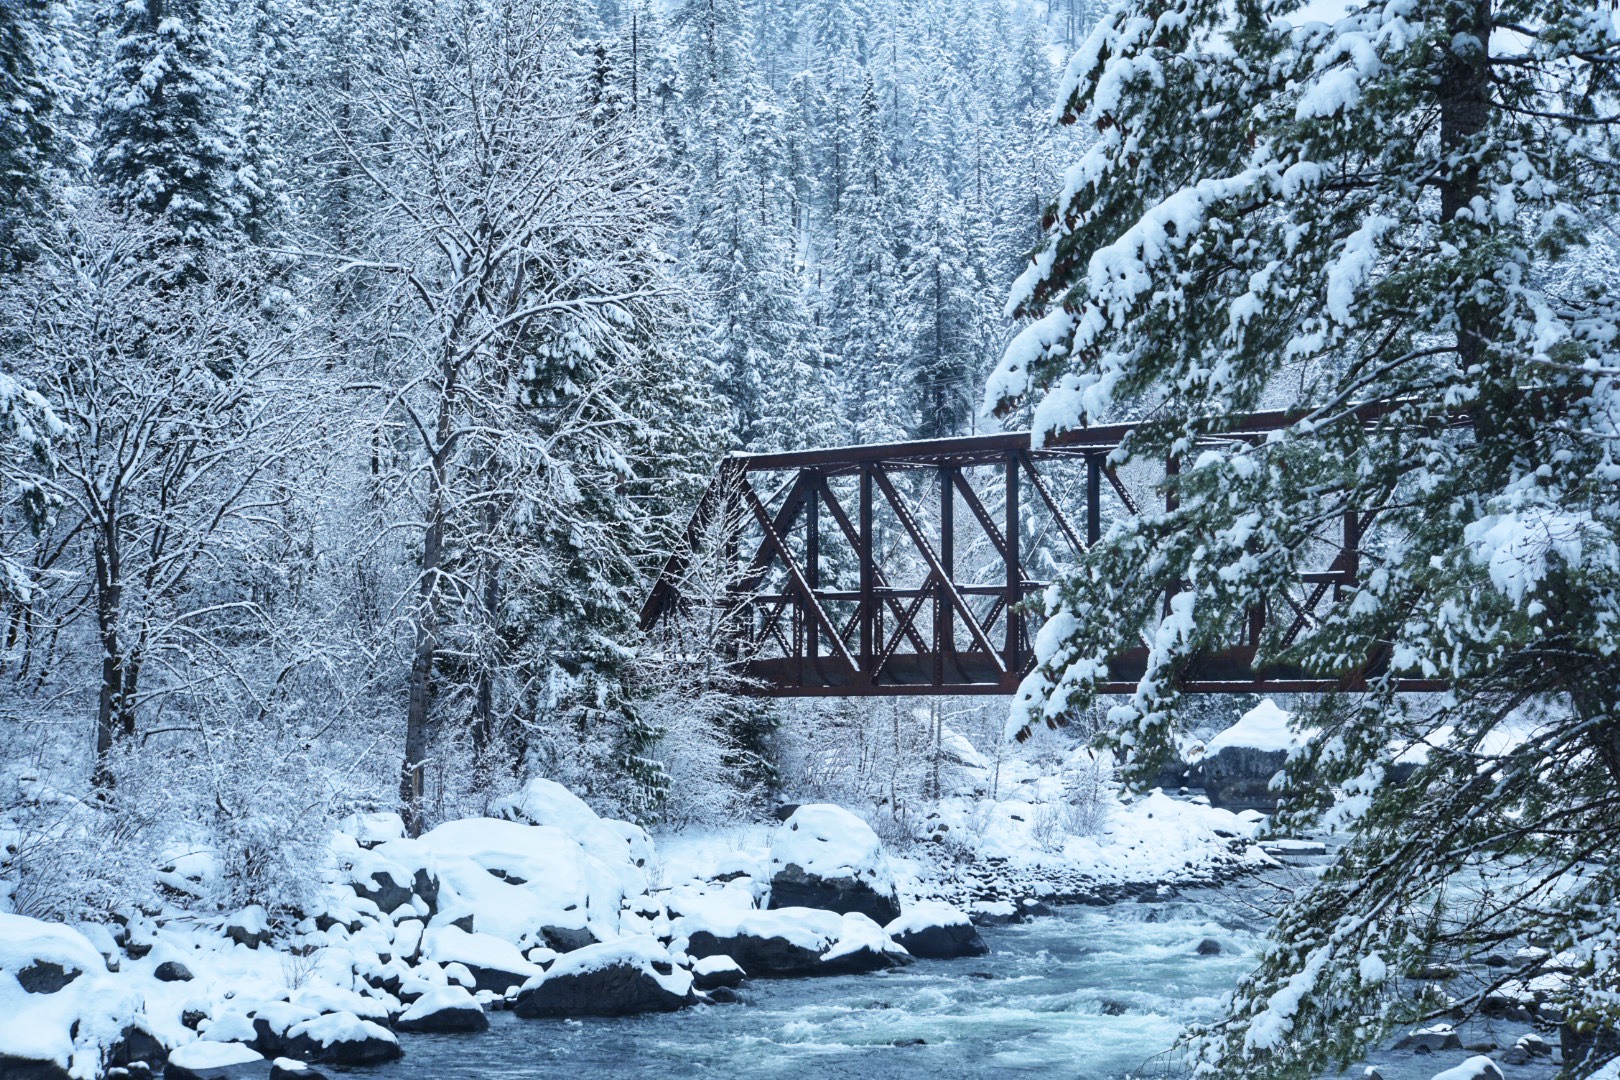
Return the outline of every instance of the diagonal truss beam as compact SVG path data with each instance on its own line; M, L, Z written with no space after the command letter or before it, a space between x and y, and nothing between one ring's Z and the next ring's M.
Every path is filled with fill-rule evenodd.
M970 635L993 660L1000 674L1005 674L1007 669L988 639L975 614L952 582L937 554L923 533L914 516L881 467L873 467L872 476L887 500L936 580L937 586L961 615Z
M819 477L819 489L821 497L851 547L859 556L861 546L858 532L824 477ZM898 600L891 595L884 595L882 599L906 628L908 636L918 652L927 652L927 646L910 622L905 619L904 612ZM876 589L882 590L890 588L887 578L874 559L870 569Z
M837 656L853 673L857 671L857 666L838 634L837 628L821 605L797 561L775 526L768 511L747 479L742 477L739 484L741 496L753 512L765 535L765 546L773 550L786 569L792 586L799 594L805 610L826 633Z

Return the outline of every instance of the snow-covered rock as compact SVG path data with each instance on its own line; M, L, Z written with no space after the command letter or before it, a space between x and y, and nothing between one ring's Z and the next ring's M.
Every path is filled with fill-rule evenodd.
M141 996L131 981L109 974L100 953L83 934L67 926L12 914L0 914L0 1075L45 1078L95 1075L108 1056L130 1057L132 1042L145 1061L162 1050L145 1032Z
M632 823L598 816L582 799L557 782L545 779L535 779L528 782L520 792L497 801L492 809L493 816L537 826L552 826L563 830L602 858L612 861L616 851L638 869L646 868L653 858L653 843L645 831Z
M428 928L421 937L421 956L440 964L458 963L465 966L475 981L475 989L504 994L508 988L520 985L543 972L542 968L526 959L515 945L494 935L468 932L454 925Z
M1489 1056L1478 1055L1468 1059L1460 1065L1434 1075L1433 1080L1503 1080L1504 1075L1499 1067Z
M747 912L713 910L674 921L675 945L697 959L721 954L731 957L753 977L786 977L849 974L891 968L910 963L913 958L868 917L859 913L839 914L824 910L799 907Z
M858 911L882 925L900 916L900 909L893 874L880 840L868 824L852 813L832 804L809 804L800 806L773 835L770 856L772 908L813 907L844 914Z
M212 1080L212 1078L244 1075L243 1066L266 1064L264 1057L250 1047L237 1043L209 1042L194 1042L178 1048L170 1054L165 1076L170 1080ZM266 1071L261 1068L252 1071L259 1073Z
M1449 1024L1437 1024L1429 1027L1418 1029L1401 1038L1395 1045L1395 1049L1422 1052L1439 1052L1462 1048L1461 1038Z
M1291 715L1267 698L1209 741L1197 770L1205 790L1213 806L1234 810L1253 809L1268 811L1276 809L1279 793L1271 787L1275 775L1286 765L1289 754L1306 742L1311 734L1294 731L1290 724Z
M448 1033L480 1032L488 1029L489 1021L482 1007L476 999L463 988L445 986L435 988L422 995L399 1017L394 1026L397 1031Z
M730 957L719 953L698 959L692 964L692 972L696 988L703 991L710 991L721 987L732 989L740 986L746 975L745 970Z
M373 1065L399 1058L403 1053L393 1032L373 1021L363 1019L349 1012L333 1012L300 1022L287 1029L283 1055L306 1061L344 1066Z
M471 818L444 823L419 838L388 841L371 852L350 853L357 867L368 868L374 877L391 866L392 881L429 876L437 883L436 916L430 926L474 918L471 928L525 949L543 944L561 951L618 936L622 900L645 893L647 878L632 856L631 847L616 830L605 828L538 826L494 818Z
M249 948L256 948L271 941L273 936L269 924L268 916L264 906L253 904L244 908L225 921L222 928L225 936L232 941Z
M929 901L915 904L906 909L903 914L885 927L885 932L916 958L945 959L983 955L990 951L968 915L954 906L940 902Z
M564 1018L580 1016L620 1016L651 1012L671 1012L697 1002L691 972L677 966L668 949L653 937L631 937L581 948L560 957L548 971L524 984L513 1007L517 1015L529 1018Z

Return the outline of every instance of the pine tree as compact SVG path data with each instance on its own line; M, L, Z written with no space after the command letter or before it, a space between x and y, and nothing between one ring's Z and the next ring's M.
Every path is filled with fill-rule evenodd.
M912 437L934 438L964 433L978 403L978 389L987 366L990 320L997 314L989 309L990 289L969 245L969 221L962 207L946 193L938 177L913 186L921 214L912 231L914 242L906 271L905 298L914 328L908 352L914 406L907 411L916 417Z
M837 376L849 397L845 410L855 441L878 442L902 438L911 424L904 389L905 341L900 300L900 264L904 255L889 156L875 81L865 73L852 131L844 141L850 146L848 187L836 211L837 225L830 268L830 327L840 346L835 360Z
M0 5L0 271L17 268L32 255L33 245L24 234L30 225L39 224L52 200L50 173L64 147L61 69L63 61L51 44L55 36L52 0L17 0Z
M233 95L239 86L213 42L214 33L198 0L109 0L101 13L101 24L111 40L111 56L101 77L95 168L114 206L164 220L177 238L194 245L234 237L248 207L234 176L240 161L240 141L233 122Z
M1356 795L1329 818L1355 830L1338 863L1287 909L1257 971L1238 988L1228 1019L1206 1030L1194 1050L1217 1076L1306 1077L1353 1060L1364 1044L1432 1004L1386 991L1383 981L1439 955L1466 959L1498 941L1546 940L1568 977L1554 997L1576 1036L1607 1027L1597 1057L1616 1054L1616 957L1620 778L1620 522L1614 449L1620 326L1613 255L1600 239L1617 206L1608 174L1620 113L1609 87L1620 69L1620 39L1608 14L1580 4L1439 0L1353 7L1338 23L1291 26L1269 5L1208 0L1132 0L1098 25L1069 68L1064 118L1099 131L1045 218L1050 232L1012 294L1020 312L1034 319L1009 348L989 390L1002 409L1036 398L1036 436L1152 411L1125 443L1132 460L1181 460L1171 511L1135 519L1110 535L1051 594L1052 627L1014 706L1013 729L1062 720L1090 706L1108 658L1148 636L1150 661L1134 696L1111 712L1119 746L1140 780L1168 753L1178 674L1196 656L1238 639L1251 613L1270 605L1259 662L1286 662L1323 677L1370 678L1368 694L1329 697L1309 719L1322 732L1289 773L1306 791L1279 820L1284 829L1322 818L1334 787ZM1348 513L1371 529L1342 602L1299 620L1284 601ZM1261 404L1300 418L1263 439L1222 437ZM1383 783L1395 755L1422 743L1427 760L1402 784ZM1405 699L1394 692L1398 675L1444 680L1446 695ZM1462 884L1491 901L1478 910L1452 905Z
M247 240L263 244L287 224L290 202L282 161L296 99L291 93L297 15L292 0L252 0L239 15L236 70L240 73L241 89L238 126L241 144L234 180L242 204L240 223Z

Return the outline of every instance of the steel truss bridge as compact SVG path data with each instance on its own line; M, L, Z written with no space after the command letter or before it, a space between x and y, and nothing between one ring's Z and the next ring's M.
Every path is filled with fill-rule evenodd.
M1011 694L1032 666L1032 618L1025 605L1062 567L1083 559L1111 522L1163 497L1163 480L1178 471L1175 459L1115 469L1107 460L1131 428L1125 425L1068 432L1036 450L1027 431L889 444L732 456L725 461L692 516L680 549L668 559L641 611L641 628L664 648L690 655L708 649L734 662L752 692L773 696L842 696ZM1333 535L1318 538L1319 570L1302 575L1297 587L1251 611L1242 639L1194 661L1183 674L1183 689L1192 693L1310 692L1359 689L1383 664L1376 656L1356 670L1326 677L1283 666L1255 667L1256 649L1269 620L1285 620L1285 644L1313 625L1357 578L1361 538L1373 514L1350 512ZM1146 645L1112 658L1104 693L1131 693L1146 667ZM1255 414L1225 438L1257 438L1297 418L1279 413ZM1425 692L1443 687L1414 679L1400 689Z

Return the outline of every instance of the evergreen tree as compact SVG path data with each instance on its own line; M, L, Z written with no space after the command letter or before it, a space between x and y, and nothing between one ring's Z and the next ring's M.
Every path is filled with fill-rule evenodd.
M853 130L846 140L851 147L848 190L836 212L838 223L829 271L832 279L830 326L839 343L836 368L849 397L845 411L857 442L880 442L902 438L910 424L904 387L905 343L899 294L901 258L900 226L883 123L874 79L865 73Z
M1002 409L1035 397L1037 435L1150 412L1124 445L1131 460L1180 458L1172 509L1123 524L1049 595L1050 625L1013 710L1013 729L1062 720L1090 706L1109 657L1147 639L1149 664L1134 696L1111 712L1115 741L1141 780L1169 753L1178 674L1192 658L1238 639L1252 611L1270 609L1258 660L1370 683L1369 693L1329 698L1308 720L1322 731L1289 772L1307 791L1279 820L1284 829L1322 818L1334 787L1356 795L1330 818L1355 830L1339 861L1285 912L1259 967L1194 1049L1207 1070L1230 1077L1308 1077L1353 1060L1366 1043L1436 1003L1386 991L1384 981L1442 954L1455 963L1502 941L1545 941L1568 976L1551 1001L1578 1034L1615 1025L1620 975L1615 959L1620 783L1620 518L1614 450L1620 322L1613 253L1600 240L1618 207L1609 175L1619 124L1620 38L1608 13L1586 5L1509 0L1356 5L1338 23L1292 26L1270 5L1218 0L1131 0L1099 25L1070 67L1064 119L1091 123L1100 134L1045 217L1050 232L1012 296L1032 322L1009 348L989 390ZM1301 620L1284 602L1348 513L1372 530L1341 603ZM1262 439L1226 436L1262 403L1300 418ZM1382 782L1396 756L1419 745L1427 760L1401 785ZM1398 676L1444 680L1444 696L1402 698L1395 690ZM1452 903L1462 885L1490 901L1477 908Z
M296 112L293 88L297 12L292 0L251 0L239 14L236 69L240 74L241 96L238 123L241 145L234 180L241 199L241 228L250 242L264 243L287 224L290 202L282 161L291 115Z
M234 237L248 206L235 178L242 151L233 120L233 95L239 86L213 42L214 30L205 17L201 0L107 0L100 21L110 41L110 56L100 80L95 169L115 207L147 214L166 223L176 237L192 245Z
M968 217L937 181L915 187L923 215L913 231L914 243L906 275L905 295L913 329L909 351L915 422L913 437L934 438L963 433L971 419L987 360L990 291L968 245Z
M32 246L23 233L30 225L40 223L52 201L50 171L61 151L64 139L60 81L64 59L51 43L56 38L51 0L14 0L0 5L0 271L15 269L30 257Z

